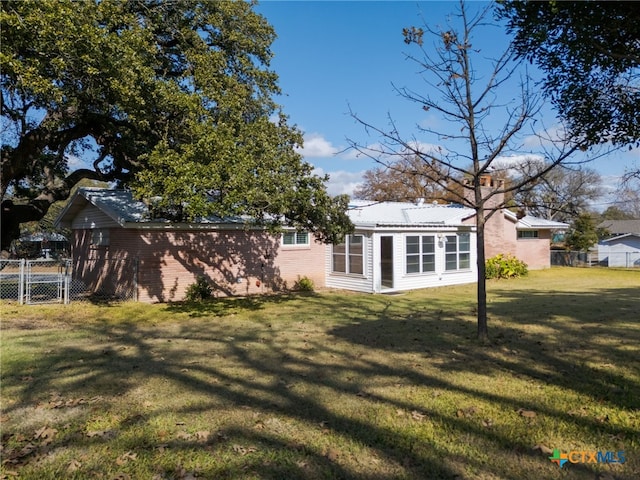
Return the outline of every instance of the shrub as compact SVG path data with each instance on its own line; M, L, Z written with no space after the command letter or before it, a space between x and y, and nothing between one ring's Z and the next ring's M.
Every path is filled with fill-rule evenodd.
M314 284L312 280L305 276L302 276L304 277L298 279L294 286L295 290L307 292L313 292L315 288Z
M526 263L509 254L508 255L499 254L491 258L487 259L485 265L486 269L485 276L487 279L502 278L513 278L527 275L528 271Z
M198 276L196 282L192 284L187 287L185 296L186 300L192 302L205 300L211 297L212 289L208 282L207 278L204 276Z

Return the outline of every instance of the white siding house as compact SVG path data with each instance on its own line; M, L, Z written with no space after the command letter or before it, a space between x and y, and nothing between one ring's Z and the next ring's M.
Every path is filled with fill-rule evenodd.
M474 210L454 205L432 205L390 202L376 203L355 200L350 207L349 215L355 226L355 233L346 238L344 243L327 248L326 265L327 271L326 282L327 287L374 293L382 293L474 282L477 278L476 245L475 226L462 221L473 216Z
M612 267L640 267L640 234L630 233L603 240L598 244L598 257L599 263Z

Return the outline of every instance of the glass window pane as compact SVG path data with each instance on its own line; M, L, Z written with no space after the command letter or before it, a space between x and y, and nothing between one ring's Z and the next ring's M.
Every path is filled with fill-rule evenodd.
M422 237L422 247L423 253L434 253L435 251L435 240L433 236L426 236Z
M349 238L349 242L352 244L362 244L363 242L363 236L361 235L350 235Z
M446 236L446 244L445 251L448 252L456 252L457 250L457 237L454 235L450 236Z
M457 268L457 255L455 254L446 254L445 263L445 269L448 270L456 270Z
M343 243L339 244L333 245L333 251L334 253L345 254L346 250L345 244Z
M356 254L361 255L363 251L363 246L361 242L357 243L350 243L349 246L349 253L352 254Z
M470 254L468 253L461 253L459 257L459 268L462 269L466 269L470 268Z
M406 237L406 253L409 254L415 254L419 253L419 237L417 236L410 236Z
M309 243L308 240L308 232L297 232L296 235L296 244L305 245Z
M345 255L335 254L333 256L333 271L338 272L346 273L345 264Z
M283 233L283 245L294 245L295 243L295 232L285 232L287 233Z
M425 272L431 272L435 271L435 259L434 255L424 255L423 258L422 271Z
M419 259L419 255L407 255L406 264L406 273L419 273L420 271Z
M469 251L470 249L470 235L467 233L463 233L459 235L459 250L462 251Z
M349 273L358 274L362 274L363 272L363 260L362 256L358 256L350 255L349 258Z

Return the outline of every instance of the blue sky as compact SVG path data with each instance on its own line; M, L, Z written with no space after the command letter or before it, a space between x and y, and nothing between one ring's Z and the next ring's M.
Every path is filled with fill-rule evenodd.
M287 1L263 0L254 8L274 26L278 37L272 46L274 56L271 67L279 76L283 95L277 99L292 122L305 133L304 157L320 171L331 175L330 188L331 193L349 193L360 182L363 171L377 166L372 160L355 156L353 151L343 151L348 145L347 138L366 145L377 141L349 114L350 110L367 123L385 129L391 117L407 136L415 135L426 143L437 143L437 139L421 136L415 125L436 124L440 120L432 113L423 111L420 106L399 96L392 86L425 89L415 63L406 59L406 54L420 54L415 46L403 43L402 28L414 25L419 27L426 22L433 27L446 26L447 17L456 12L458 1L373 1ZM621 151L589 164L603 175L606 182L613 186L617 177L640 160L640 150ZM509 40L503 28L488 25L477 32L472 44L481 57L492 57L506 48ZM551 127L555 121L553 112L547 107L544 123ZM487 6L485 2L470 2L466 5L473 11ZM507 88L505 95L514 96L515 92ZM539 76L539 72L530 66L530 73ZM502 126L498 118L495 124Z

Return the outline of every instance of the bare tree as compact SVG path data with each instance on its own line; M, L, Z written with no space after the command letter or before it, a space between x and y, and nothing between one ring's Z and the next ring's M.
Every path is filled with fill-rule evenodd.
M629 172L624 175L620 185L615 196L616 207L629 216L636 219L640 219L640 169Z
M588 211L591 203L598 199L603 193L601 176L596 170L583 166L575 167L560 165L535 181L531 182L529 186L516 193L515 202L523 207L528 213L545 219L570 223L581 214ZM516 180L521 176L521 165L513 167L513 175Z
M429 180L429 177L441 176L434 166L423 161L422 157L414 156L405 156L388 165L365 171L363 184L354 191L354 198L364 199L376 201L396 201L415 202L420 199L427 201L435 201L446 200L447 192L436 183Z
M536 152L523 150L524 135L534 135L533 123L540 122L541 97L533 92L527 74L517 75L523 65L516 61L509 47L497 58L489 60L473 46L473 33L479 29L491 27L492 6L484 6L471 12L462 1L457 12L443 29L426 25L403 29L405 43L419 48L420 56L408 54L407 58L418 65L425 88L423 94L408 88L395 88L402 97L419 105L425 111L434 112L444 119L443 128L416 126L417 132L430 141L436 140L439 146L424 148L416 135L404 136L391 117L389 129L377 128L351 112L355 119L379 138L372 146L350 140L350 147L387 167L401 156L412 155L436 167L423 173L426 179L453 195L463 190L463 204L474 209L477 228L477 259L478 271L477 294L477 332L480 341L488 338L485 268L485 225L488 219L503 207L505 194L524 190L560 164L572 162L575 153L585 149L584 138L567 138L562 128L544 129L538 134L539 148ZM520 177L511 182L497 182L494 189L483 188L493 168L506 158L525 155L547 159L534 165ZM515 82L520 93L513 99L504 93ZM475 59L482 63L482 73L474 63ZM432 45L424 44L427 37L433 39Z

